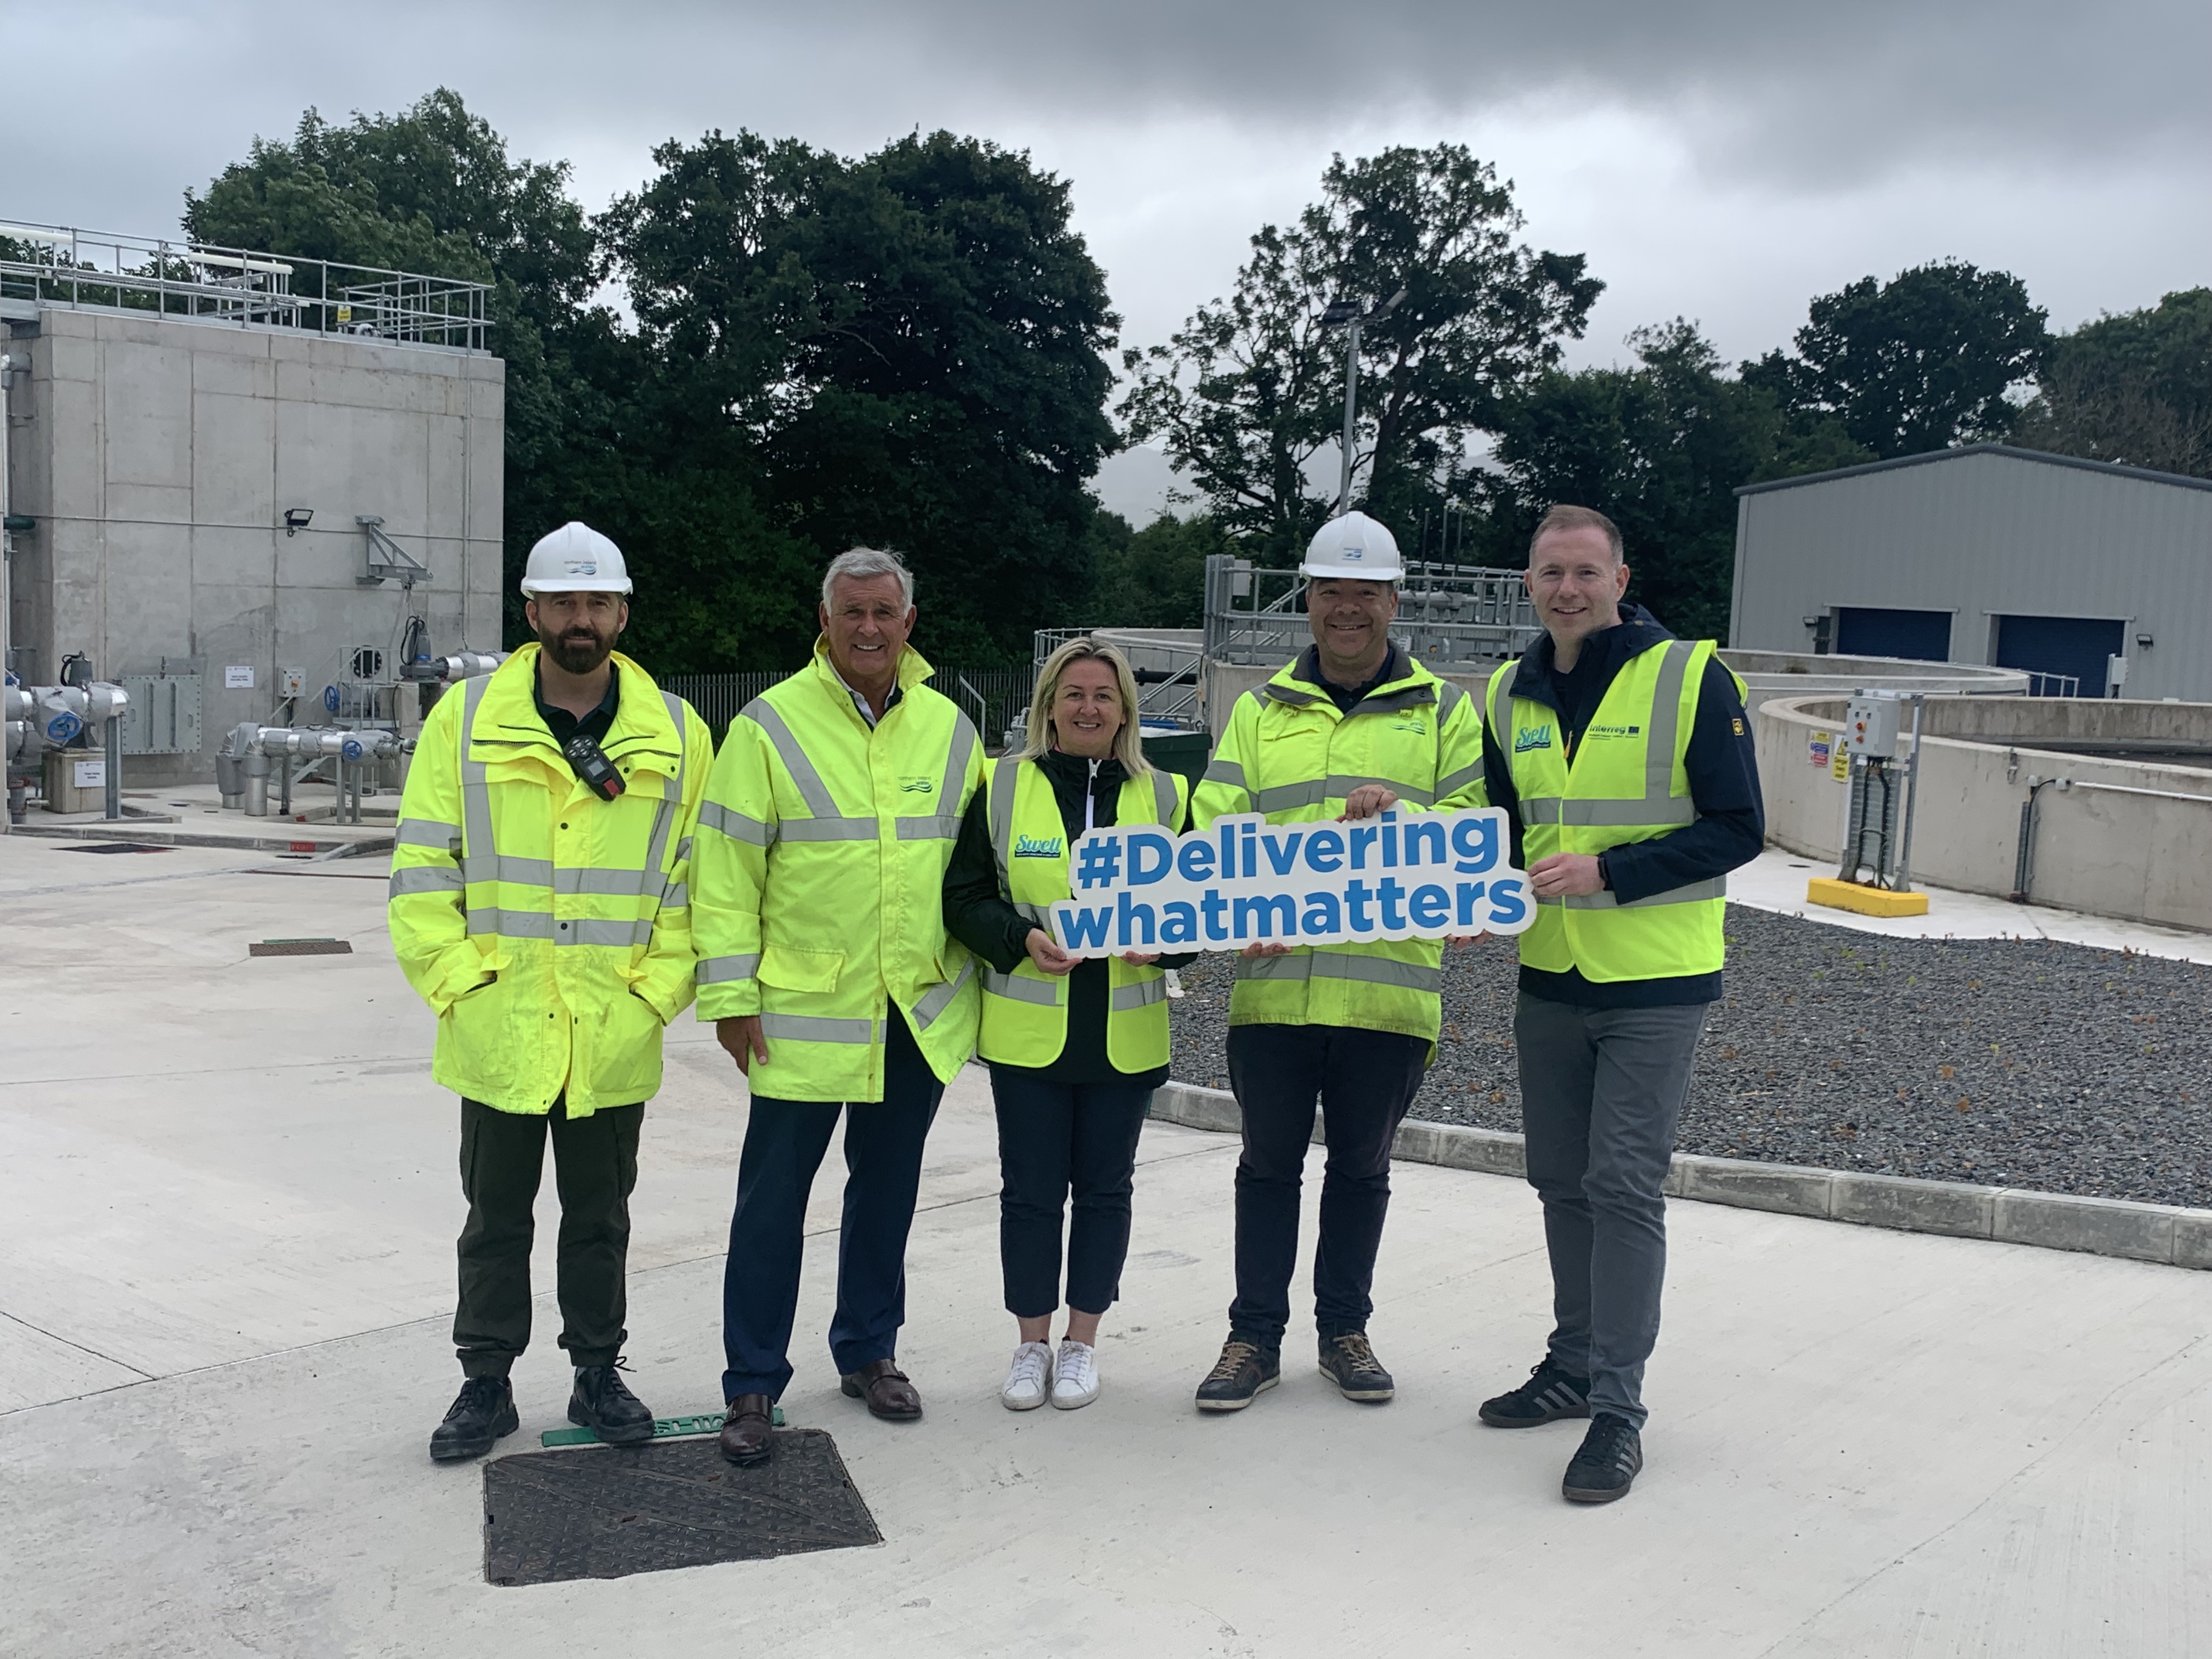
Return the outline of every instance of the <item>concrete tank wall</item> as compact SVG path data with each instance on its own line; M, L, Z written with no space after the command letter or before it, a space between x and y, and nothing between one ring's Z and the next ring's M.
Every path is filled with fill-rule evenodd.
M1919 784L1911 855L1911 875L1920 883L2002 896L2012 892L2023 805L2033 777L2062 779L2039 794L2031 891L2033 901L2101 915L2197 929L2212 929L2212 868L2203 851L2212 833L2212 769L2095 758L2016 744L1923 735L1927 763ZM1812 735L1839 729L1846 702L1840 696L1770 700L1753 724L1770 841L1828 865L1839 859L1849 787L1811 760ZM2212 729L2212 705L2087 703L2063 699L1930 699L1923 732L2045 717L2045 735L2057 740L2049 724L2094 710L2138 709L2130 719L2147 725L2191 721L2194 733ZM2136 795L2085 787L2097 784L2163 793Z
M487 354L118 313L46 307L5 349L30 357L30 379L16 383L9 439L18 512L36 517L37 529L18 536L13 636L20 672L50 679L65 653L85 652L110 677L196 659L204 675L203 755L132 757L131 776L150 783L209 775L211 750L231 724L271 714L278 666L303 668L310 699L343 677L347 647L371 644L393 663L405 604L398 581L362 585L365 538L356 515L381 515L385 531L432 571L414 592L434 651L498 648L503 520L503 364ZM282 518L293 507L313 510L311 527L288 537ZM253 690L225 690L227 667L253 668Z

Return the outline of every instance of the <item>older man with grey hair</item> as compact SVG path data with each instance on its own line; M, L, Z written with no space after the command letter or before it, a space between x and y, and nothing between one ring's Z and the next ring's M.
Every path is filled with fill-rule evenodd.
M800 1277L803 1220L812 1181L842 1114L847 1166L836 1310L828 1338L843 1392L886 1421L918 1419L921 1400L894 1358L903 1313L903 1265L925 1140L944 1087L973 1052L981 995L971 957L943 926L941 890L965 809L984 777L978 734L951 702L927 686L932 668L908 642L917 616L911 574L893 554L857 548L837 556L825 574L813 662L741 711L723 741L701 808L691 896L701 1018L709 1020L751 1090L725 1278L724 1455L747 1466L771 1456L773 1407L794 1374L787 1357Z

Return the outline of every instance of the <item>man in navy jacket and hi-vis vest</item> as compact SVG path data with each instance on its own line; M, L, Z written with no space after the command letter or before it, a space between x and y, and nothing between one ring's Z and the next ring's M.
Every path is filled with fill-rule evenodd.
M1533 536L1526 583L1547 635L1493 676L1484 700L1484 765L1488 802L1511 815L1515 862L1528 871L1538 916L1519 941L1521 968L1515 1026L1529 1181L1542 1199L1556 1322L1545 1358L1522 1386L1483 1403L1482 1421L1509 1429L1589 1416L1592 1423L1562 1482L1567 1499L1597 1504L1625 1496L1641 1466L1642 1376L1656 1337L1665 1259L1663 1183L1708 1006L1722 995L1725 873L1755 857L1763 842L1763 810L1741 684L1707 642L1676 640L1641 607L1620 604L1629 580L1619 530L1601 513L1555 505Z

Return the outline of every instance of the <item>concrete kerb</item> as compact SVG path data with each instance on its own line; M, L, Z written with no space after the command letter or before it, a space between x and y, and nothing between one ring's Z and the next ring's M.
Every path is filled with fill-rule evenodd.
M1983 1239L2122 1257L2195 1269L2212 1269L2212 1210L1677 1153L1664 1187L1670 1197L1917 1232ZM1526 1173L1522 1135L1456 1125L1409 1121L1401 1127L1393 1146L1394 1158L1517 1178ZM1232 1133L1240 1128L1239 1109L1231 1091L1170 1081L1155 1092L1150 1115L1191 1128Z

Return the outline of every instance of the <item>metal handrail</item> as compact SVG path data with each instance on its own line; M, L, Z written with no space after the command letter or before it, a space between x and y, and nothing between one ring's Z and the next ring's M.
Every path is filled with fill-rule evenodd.
M0 222L0 299L30 300L44 305L173 316L470 350L484 350L489 328L488 283L191 241L19 222Z
M1522 653L1541 631L1519 571L1415 560L1407 562L1400 587L1400 611L1391 633L1413 655L1431 667L1497 662ZM1231 555L1212 555L1206 561L1204 649L1212 660L1247 665L1276 665L1302 648L1309 635L1303 603L1307 580L1294 569L1261 568Z

